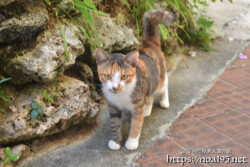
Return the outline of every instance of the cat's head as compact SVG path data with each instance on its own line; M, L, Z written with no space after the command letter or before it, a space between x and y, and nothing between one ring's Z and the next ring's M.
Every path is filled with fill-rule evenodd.
M99 49L96 49L96 58L99 78L104 88L105 89L113 93L118 93L124 90L128 87L135 81L136 73L136 67L138 60L139 56L139 52L137 51L130 52L130 53L126 55L118 53L112 54L110 55Z

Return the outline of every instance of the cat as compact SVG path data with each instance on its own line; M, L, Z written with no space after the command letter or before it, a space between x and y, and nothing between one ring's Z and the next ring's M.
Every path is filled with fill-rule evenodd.
M126 110L131 112L131 125L128 139L125 144L126 149L131 150L137 149L144 118L150 115L152 109L154 97L155 94L161 94L161 98L159 105L163 108L169 108L168 85L168 78L166 72L166 66L164 56L161 50L160 34L158 24L163 24L168 27L175 20L176 16L174 13L161 10L151 10L144 14L144 31L142 43L143 43L142 47L125 55L120 53L115 53L110 55L100 49L96 49L96 59L99 78L102 84L102 90L106 99L109 109L111 127L113 135L111 140L109 140L108 145L111 150L117 150L121 148L122 140L121 128L122 124L122 111Z

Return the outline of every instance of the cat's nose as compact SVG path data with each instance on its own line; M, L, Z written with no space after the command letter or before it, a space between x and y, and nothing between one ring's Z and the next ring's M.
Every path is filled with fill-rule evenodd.
M118 91L118 86L117 88L115 87L111 88L115 91Z

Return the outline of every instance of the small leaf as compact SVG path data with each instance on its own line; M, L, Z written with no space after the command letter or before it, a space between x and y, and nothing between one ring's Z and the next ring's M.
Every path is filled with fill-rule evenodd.
M44 0L48 5L52 5L51 4L50 0Z
M10 148L11 147L7 147L6 149L6 153L8 157L11 157L12 156L12 152Z
M60 29L63 40L65 53L67 63L69 60L68 46L67 42L64 30L63 29L58 17L58 14L56 14L58 25Z
M11 157L11 161L15 161L14 162L16 161L16 157Z
M202 26L209 29L212 25L213 25L214 21L210 21L203 18L199 18L198 23Z
M89 7L95 10L97 10L96 6L93 4L88 0L84 0L84 3Z
M36 110L32 110L31 115L31 117L33 120L37 118L38 114L38 111Z
M4 164L6 164L10 162L11 158L9 157L4 160Z
M41 115L45 114L44 113L44 112L43 108L38 108L36 111Z
M20 153L16 154L12 157L17 157L15 158L22 156L22 154Z
M204 44L204 47L206 51L210 51L211 50L209 46L207 45L209 44Z
M11 78L6 78L2 80L0 80L0 84L7 81L11 80L13 78L9 77Z
M19 153L17 154L15 154L15 155L11 157L11 160L15 162L17 159L19 157L23 154Z
M97 10L98 11L94 11L98 14L104 16L108 16L108 15L102 12Z
M39 105L36 101L32 100L31 105L32 109L34 109L34 110L39 108Z

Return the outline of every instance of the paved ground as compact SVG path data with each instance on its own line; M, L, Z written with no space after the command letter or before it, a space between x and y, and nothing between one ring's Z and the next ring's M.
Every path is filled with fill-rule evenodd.
M230 3L229 0L225 0L222 2L219 0L217 0L215 3L211 1L207 1L209 4L209 6L202 6L206 12L207 16L211 17L215 24L211 27L214 31L215 32L211 35L214 37L219 37L235 39L247 40L250 39L250 1L248 0L233 0L233 3Z
M172 163L169 158L167 164L167 154L170 157L192 157L197 164L191 163L186 163L185 166L217 166L236 167L240 166L244 167L249 166L250 150L250 44L243 52L248 56L247 60L236 59L219 78L203 100L199 103L195 105L180 116L171 127L170 132L170 136L166 139L158 141L137 160L140 166L145 167L176 166L181 166L181 163ZM198 157L214 157L216 156L247 157L247 163L218 164L214 163L199 163L199 159L195 159Z
M108 149L107 144L111 134L109 123L108 112L105 107L98 120L99 127L96 132L86 138L85 140L77 142L40 155L36 157L31 157L20 166L26 167L52 167L56 166L65 167L110 167L137 166L138 162L145 165L154 161L158 162L157 156L149 157L152 159L146 159L140 156L144 153L156 142L160 139L165 143L170 144L175 144L177 152L173 152L173 154L178 153L180 145L171 139L164 140L163 139L168 137L170 132L169 128L176 119L186 110L204 97L209 89L210 89L220 74L222 74L225 69L236 57L239 53L243 51L247 43L239 41L234 41L230 42L222 40L217 40L211 47L211 52L205 52L199 51L196 58L186 57L188 63L190 68L188 70L184 63L180 63L178 67L169 78L170 108L166 110L164 110L155 105L152 113L150 117L145 119L141 136L139 149L132 151L128 151L123 147L118 151L112 151ZM227 136L220 134L217 137L218 130L216 130L210 126L208 131L216 135L209 141L207 136L203 136L200 143L193 140L193 146L204 145L215 142L220 139L222 140L226 140ZM204 124L203 117L199 118L193 115L188 116L194 118L187 121L188 117L182 121L186 120L186 123L193 122L193 129L197 124L201 129L199 130L206 132L206 126L208 123ZM184 125L179 123L172 126L172 135L175 135L178 139L178 135L184 134L184 129L178 126ZM127 115L123 125L124 142L126 141L129 124L129 115ZM169 153L167 148L158 151L166 151ZM185 146L192 145L187 142ZM160 156L164 156L165 152L160 154ZM180 141L184 141L181 136L180 137ZM195 131L192 133L201 133ZM159 156L159 152L155 154ZM187 138L191 135L187 135L186 138ZM216 112L216 110L210 112Z

